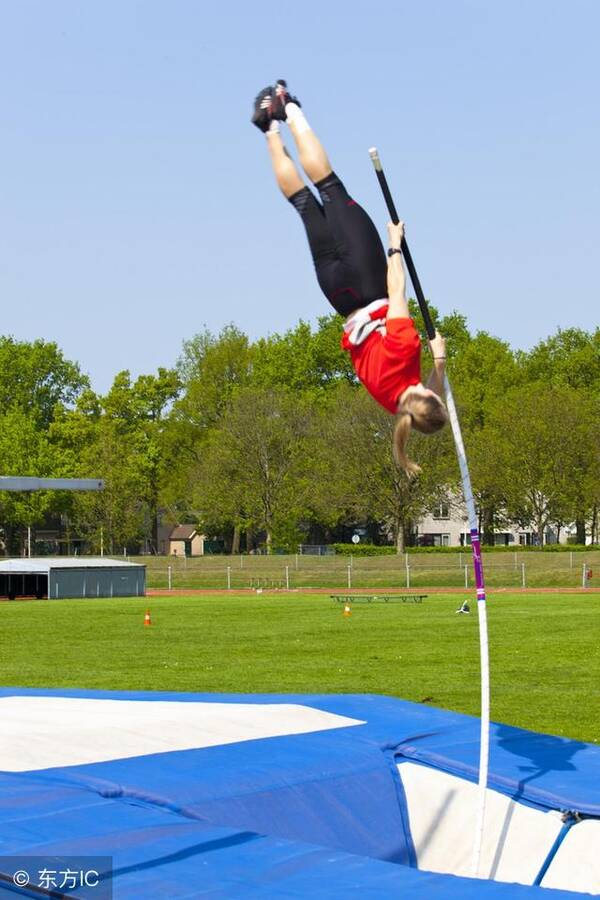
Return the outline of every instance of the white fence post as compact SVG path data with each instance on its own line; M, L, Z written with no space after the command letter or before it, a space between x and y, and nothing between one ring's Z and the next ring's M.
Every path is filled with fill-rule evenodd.
M285 574L286 588L288 591L290 586L289 579L289 567L287 564L285 567Z
M522 587L525 588L526 586L526 575L525 564L523 561L522 566Z
M231 591L231 566L227 565L227 589Z
M465 564L464 567L465 584L465 588L468 588L469 584L468 583L468 565Z
M584 561L583 566L582 585L583 589L587 587L587 565Z
M406 554L406 587L410 589L410 567L408 559L408 554Z
M172 567L170 564L168 567L168 589L171 590L172 588Z
M349 590L352 586L352 569L351 565L347 565L347 572L348 588Z

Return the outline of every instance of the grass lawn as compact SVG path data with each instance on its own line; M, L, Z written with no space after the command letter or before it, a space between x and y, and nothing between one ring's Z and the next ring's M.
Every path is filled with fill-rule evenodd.
M311 692L382 693L474 714L479 712L478 615L455 615L459 596L432 595L422 604L356 604L349 619L327 596L311 596L296 593L99 600L0 602L0 685L225 692ZM491 597L488 605L492 675L492 719L590 742L600 742L600 595L501 595ZM151 608L153 625L145 629L143 622L146 606Z

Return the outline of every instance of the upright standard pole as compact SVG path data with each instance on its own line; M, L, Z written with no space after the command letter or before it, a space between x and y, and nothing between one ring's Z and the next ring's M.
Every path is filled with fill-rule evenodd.
M476 590L479 626L481 681L481 719L478 808L472 860L472 875L477 877L479 873L485 816L486 796L489 762L490 701L489 672L489 655L486 598L478 523L463 440L453 395L447 375L444 375L444 385L447 407L458 459L469 522ZM432 339L435 335L435 329L423 291L405 238L403 238L401 249L423 319L428 338ZM376 148L371 148L369 152L392 222L398 223L399 219Z

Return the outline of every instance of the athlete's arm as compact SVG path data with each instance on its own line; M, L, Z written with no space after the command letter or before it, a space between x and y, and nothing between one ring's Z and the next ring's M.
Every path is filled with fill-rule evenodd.
M400 318L409 318L410 316L406 294L406 277L401 253L395 253L388 257L387 280L389 303L387 319ZM388 228L389 248L400 248L404 232L404 223L394 224L389 221Z
M445 339L436 331L435 337L428 342L430 347L433 363L433 368L429 376L426 386L442 397L444 390L444 378L446 362L446 350Z

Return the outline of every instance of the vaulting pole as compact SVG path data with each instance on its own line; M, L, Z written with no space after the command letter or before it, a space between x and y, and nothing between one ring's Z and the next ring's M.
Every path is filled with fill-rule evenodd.
M490 703L489 667L489 655L486 598L478 523L463 439L451 387L446 373L444 379L445 397L457 454L469 523L477 599L480 645L481 691L481 729L480 744L478 808L472 860L472 876L477 877L479 873L484 826L489 759ZM424 294L405 237L401 246L403 255L425 325L428 339L435 337L435 330ZM392 222L397 224L399 219L376 148L371 148L369 152Z

